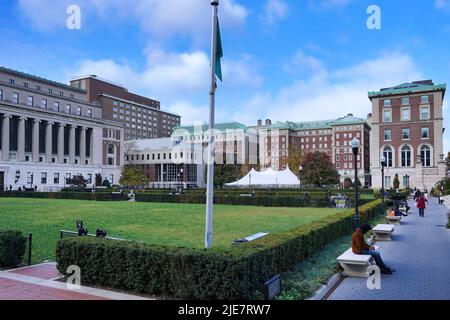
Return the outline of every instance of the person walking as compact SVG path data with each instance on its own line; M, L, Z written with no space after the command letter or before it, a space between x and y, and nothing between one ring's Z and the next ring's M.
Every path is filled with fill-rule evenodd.
M417 205L418 210L419 208L419 213L420 217L424 217L425 210L426 208L426 204L428 201L423 194L420 194L418 198L416 199Z

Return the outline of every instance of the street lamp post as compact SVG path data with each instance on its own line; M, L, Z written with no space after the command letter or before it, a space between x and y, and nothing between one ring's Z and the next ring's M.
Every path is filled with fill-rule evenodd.
M299 176L300 183L300 187L301 189L302 185L301 175L303 171L303 167L301 164L299 167L299 172L300 178Z
M352 140L351 144L354 157L355 178L354 189L355 187L355 208L354 221L355 227L356 229L359 225L358 198L358 163L357 158L359 151L360 146L360 142L356 137Z
M382 187L381 191L382 201L383 213L384 215L385 199L385 188L384 184L385 182L384 173L384 169L386 166L386 159L384 155L382 155L380 160L382 176Z
M184 180L184 176L183 175L184 170L182 167L179 171L179 189L180 187L179 193L180 191L180 194L183 189L183 181L181 180Z

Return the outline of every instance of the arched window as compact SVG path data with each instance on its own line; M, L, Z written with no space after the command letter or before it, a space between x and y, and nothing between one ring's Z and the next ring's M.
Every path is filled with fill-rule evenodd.
M422 166L426 167L430 167L431 165L431 150L429 146L422 146L420 153L421 155Z
M401 151L401 163L402 167L410 167L411 165L411 148L408 146L404 146Z
M108 146L108 154L113 155L114 155L114 145L110 144Z
M110 165L114 165L115 163L115 149L113 144L109 144L107 147L107 164ZM133 161L133 157L132 155L132 159ZM139 158L138 156L138 158L137 161Z
M386 167L393 167L393 152L391 147L390 146L386 146L383 151L383 154L386 159Z

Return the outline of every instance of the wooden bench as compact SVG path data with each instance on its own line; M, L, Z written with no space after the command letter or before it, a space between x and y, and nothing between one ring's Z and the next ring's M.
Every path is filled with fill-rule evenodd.
M391 240L391 236L394 231L394 225L388 224L380 224L371 229L374 234L374 240L379 241L389 241Z
M401 218L403 217L399 216L387 216L386 219L388 224L395 225L400 225L401 223Z
M337 260L343 269L342 275L346 276L355 277L369 277L370 275L367 270L371 265L375 264L373 257L369 255L362 255L354 254L351 248L337 258Z
M266 236L270 234L269 233L261 232L244 238L235 240L232 242L234 246L235 245L240 243L244 243L254 241L261 238Z
M60 238L62 239L65 237L79 237L78 234L78 232L64 230L60 230ZM130 241L135 242L135 241L123 239L122 238L106 237L104 239L112 240L125 241ZM97 238L97 236L93 234L87 234L86 236L88 237Z

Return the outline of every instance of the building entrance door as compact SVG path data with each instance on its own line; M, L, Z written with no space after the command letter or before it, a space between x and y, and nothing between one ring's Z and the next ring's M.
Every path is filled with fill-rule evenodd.
M0 172L0 191L4 191L5 190L4 185L4 172Z

